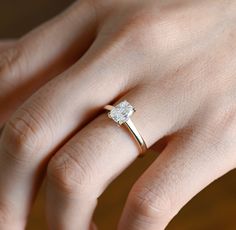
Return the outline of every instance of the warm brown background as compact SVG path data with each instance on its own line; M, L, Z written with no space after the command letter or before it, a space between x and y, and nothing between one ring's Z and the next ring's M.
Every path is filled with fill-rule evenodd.
M211 185L192 200L177 216L171 223L167 229L170 230L236 230L236 171L233 171ZM0 38L16 37L20 36L39 24L51 17L55 15L66 7L73 0L0 0ZM151 162L156 157L153 153L144 159L138 160L122 175L111 185L100 200L95 216L96 221L101 230L114 230L128 192L134 182L142 172ZM30 219L29 230L41 230L46 228L43 216L43 189L37 201Z

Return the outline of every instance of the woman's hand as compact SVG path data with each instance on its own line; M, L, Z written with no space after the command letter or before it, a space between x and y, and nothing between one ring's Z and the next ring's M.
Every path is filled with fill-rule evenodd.
M83 0L76 3L61 15L32 32L18 41L10 48L4 50L0 57L0 79L5 85L5 96L0 97L2 113L0 118L2 123L6 121L12 110L39 88L11 117L6 123L0 142L0 229L23 229L39 186L45 175L47 179L47 216L50 229L83 230L89 228L97 199L111 181L136 159L139 153L137 146L126 130L116 126L105 114L101 114L104 105L117 102L124 99L136 107L137 111L132 119L147 143L148 147L160 148L159 140L164 138L166 145L158 158L136 183L129 195L118 229L123 230L151 230L164 229L168 223L189 200L210 183L236 167L236 49L236 5L235 1L185 0L156 1L126 0L97 1Z

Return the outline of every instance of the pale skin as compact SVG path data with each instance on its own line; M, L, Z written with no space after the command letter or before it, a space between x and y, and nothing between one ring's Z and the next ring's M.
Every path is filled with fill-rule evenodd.
M139 153L139 148L126 130L119 127L103 112L103 107L108 104L115 104L124 99L134 105L137 111L132 118L149 147L162 152L154 162L134 185L129 195L117 229L122 230L163 230L182 207L194 196L213 181L235 168L236 164L236 14L236 3L232 0L145 0L101 0L97 1L83 0L76 3L60 15L16 41L0 42L0 103L1 107L0 126L5 124L0 140L0 229L23 230L34 199L44 177L46 178L46 213L49 229L64 230L83 230L93 228L92 217L98 198L110 183L115 178L136 159Z

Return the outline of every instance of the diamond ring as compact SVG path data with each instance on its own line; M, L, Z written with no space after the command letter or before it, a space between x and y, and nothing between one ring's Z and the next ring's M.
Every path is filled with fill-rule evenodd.
M128 102L127 101L123 101L118 104L119 105L114 106L110 105L105 106L104 109L108 110L108 117L117 123L119 126L124 125L130 132L135 139L140 149L140 156L144 156L142 155L146 152L147 148L146 144L140 133L138 131L131 119L130 119L132 115L136 112L135 108Z

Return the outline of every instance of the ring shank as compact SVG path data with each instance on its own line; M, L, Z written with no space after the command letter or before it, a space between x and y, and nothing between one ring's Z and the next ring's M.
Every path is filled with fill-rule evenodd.
M128 119L128 121L123 123L123 124L129 131L136 141L140 149L140 153L139 157L143 157L145 152L147 151L147 146L143 138L135 126L131 119ZM111 105L107 105L103 108L109 111L110 111L115 107Z
M138 131L131 119L128 120L128 121L124 123L124 124L133 136L139 145L141 151L140 156L140 157L144 155L144 154L147 150L147 147L145 142L141 135Z

